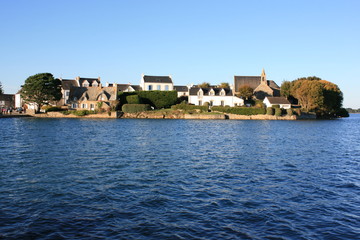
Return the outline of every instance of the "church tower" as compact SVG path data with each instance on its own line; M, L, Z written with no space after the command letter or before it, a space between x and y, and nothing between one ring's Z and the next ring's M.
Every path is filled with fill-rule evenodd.
M261 78L261 84L263 84L267 85L266 73L265 72L264 68L262 69Z

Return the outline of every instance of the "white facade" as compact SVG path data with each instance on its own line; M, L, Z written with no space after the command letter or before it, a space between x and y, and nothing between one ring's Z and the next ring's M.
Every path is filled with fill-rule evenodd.
M15 108L18 108L23 106L23 103L20 93L16 93L18 94L15 94Z
M271 97L271 102L268 97L264 97L266 98L263 101L263 102L266 106L267 107L272 107L274 105L278 105L281 107L279 108L287 109L291 108L291 104L289 103L285 103L288 101L284 98L280 97ZM280 100L278 101L273 101L273 99L275 99L277 98Z
M237 106L243 106L244 104L244 100L238 97L232 95L228 96L227 96L225 91L224 90L220 91L219 95L215 95L215 91L211 91L207 94L204 94L203 90L201 88L197 93L196 95L192 95L190 94L188 98L188 102L191 104L198 105L204 105L204 103L208 102L210 106L228 106L232 107Z

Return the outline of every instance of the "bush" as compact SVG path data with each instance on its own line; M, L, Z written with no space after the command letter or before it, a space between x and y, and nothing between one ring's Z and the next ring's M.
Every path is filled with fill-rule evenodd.
M140 91L138 92L119 92L118 97L120 101L121 105L127 104L131 104L129 103L127 98L128 96L137 95L140 99L143 104L148 104L152 106L157 109L165 108L169 108L177 102L177 92L175 91Z
M199 111L203 111L207 112L208 111L208 107L207 106L191 105L184 103L180 103L182 104L179 104L171 106L171 109L175 110L179 110L179 109L187 111L191 111L197 109L201 110Z
M289 109L286 109L287 114L288 116L292 116L293 115L293 111L290 107Z
M274 115L274 109L272 107L268 107L266 111L266 114L269 115Z
M263 108L247 107L228 107L214 106L210 109L212 109L212 111L217 111L227 113L242 115L254 115L265 114L265 110Z
M340 108L336 113L336 116L339 117L349 117L349 115L348 111L344 108Z
M59 107L49 106L48 106L44 108L45 112L52 112L61 111L64 110Z
M277 109L275 108L280 108L280 105L276 104L277 105L272 105L272 108Z
M130 95L126 97L126 100L128 104L141 104L141 98L137 95Z
M74 115L79 116L84 116L89 114L91 112L87 110L76 110L78 111L74 111L70 112Z
M134 113L147 111L151 109L151 106L148 104L124 104L122 107L122 111L125 113Z
M281 116L282 114L282 109L278 108L275 108L275 116Z

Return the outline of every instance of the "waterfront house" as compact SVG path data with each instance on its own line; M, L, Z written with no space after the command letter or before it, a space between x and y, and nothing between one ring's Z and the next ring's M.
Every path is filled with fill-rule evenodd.
M174 86L174 90L177 91L177 96L178 98L182 97L186 97L189 96L189 88L186 86Z
M140 83L140 87L141 87L143 91L150 91L155 90L166 91L170 91L174 90L174 86L173 84L172 77L170 76L154 76L144 75L143 73Z
M248 86L252 88L254 91L254 96L258 99L259 99L263 100L266 96L273 97L280 96L280 88L275 82L271 80L267 80L266 74L264 69L263 68L261 75L262 76L234 76L234 84L235 92L238 93L240 87L244 86Z
M69 99L69 104L72 109L81 110L92 110L101 109L108 110L117 105L117 95L118 89L116 84L112 87L102 87L100 83L100 85L96 87L71 87Z
M190 104L199 105L203 105L207 102L211 106L228 106L232 107L236 106L240 106L244 105L244 100L238 97L234 96L232 89L228 88L218 88L216 87L202 88L195 86L196 87L191 87L189 91L189 97L188 101Z
M266 106L267 107L272 107L274 105L278 105L281 107L279 108L287 109L291 108L291 103L284 97L265 97L264 101L263 102Z

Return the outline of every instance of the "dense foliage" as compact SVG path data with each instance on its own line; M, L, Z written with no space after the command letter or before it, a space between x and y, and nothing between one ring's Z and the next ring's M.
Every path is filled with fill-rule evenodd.
M194 110L198 109L198 110L206 112L208 111L208 106L191 105L184 103L179 103L181 104L173 105L171 108L171 109L176 110L183 110L187 111Z
M122 111L125 113L134 113L148 111L152 108L151 107L149 104L124 104L122 107Z
M328 81L323 80L317 77L313 76L314 77L299 78L291 82L287 81L283 81L281 88L281 94L289 99L290 98L295 98L301 106L304 111L308 112L312 111L316 112L318 116L322 117L326 116L331 117L338 117L342 106L343 96L342 92L337 85Z
M254 115L265 114L265 110L264 108L246 107L227 107L215 106L211 108L213 110L211 111L216 111L233 114L244 115Z
M274 115L274 112L275 114L274 108L270 107L267 107L266 112L267 115Z
M2 83L0 81L0 95L4 93Z
M282 109L280 108L274 108L275 110L275 116L281 116L282 114Z
M221 82L223 83L219 83L221 84L217 87L222 88L230 88L230 87L229 83L225 82Z
M239 87L238 92L238 96L245 99L248 99L252 97L254 92L254 88L253 90L250 86L246 85L242 85L244 86Z
M29 77L25 80L25 84L23 86L21 90L21 96L25 102L35 103L39 109L44 105L50 104L50 102L60 100L62 96L61 89L61 82L59 79L55 79L51 73L41 73Z
M120 103L121 105L126 104L137 101L144 104L148 104L152 106L156 109L169 108L177 102L177 92L175 91L141 91L137 92L120 92L118 96L119 96ZM129 96L133 96L135 95L139 97L134 97L128 98ZM127 101L130 100L130 102Z
M141 104L141 98L137 95L130 95L126 97L126 100L128 104Z
M198 84L198 87L203 88L209 88L211 86L210 83L206 82L202 82L204 83Z

